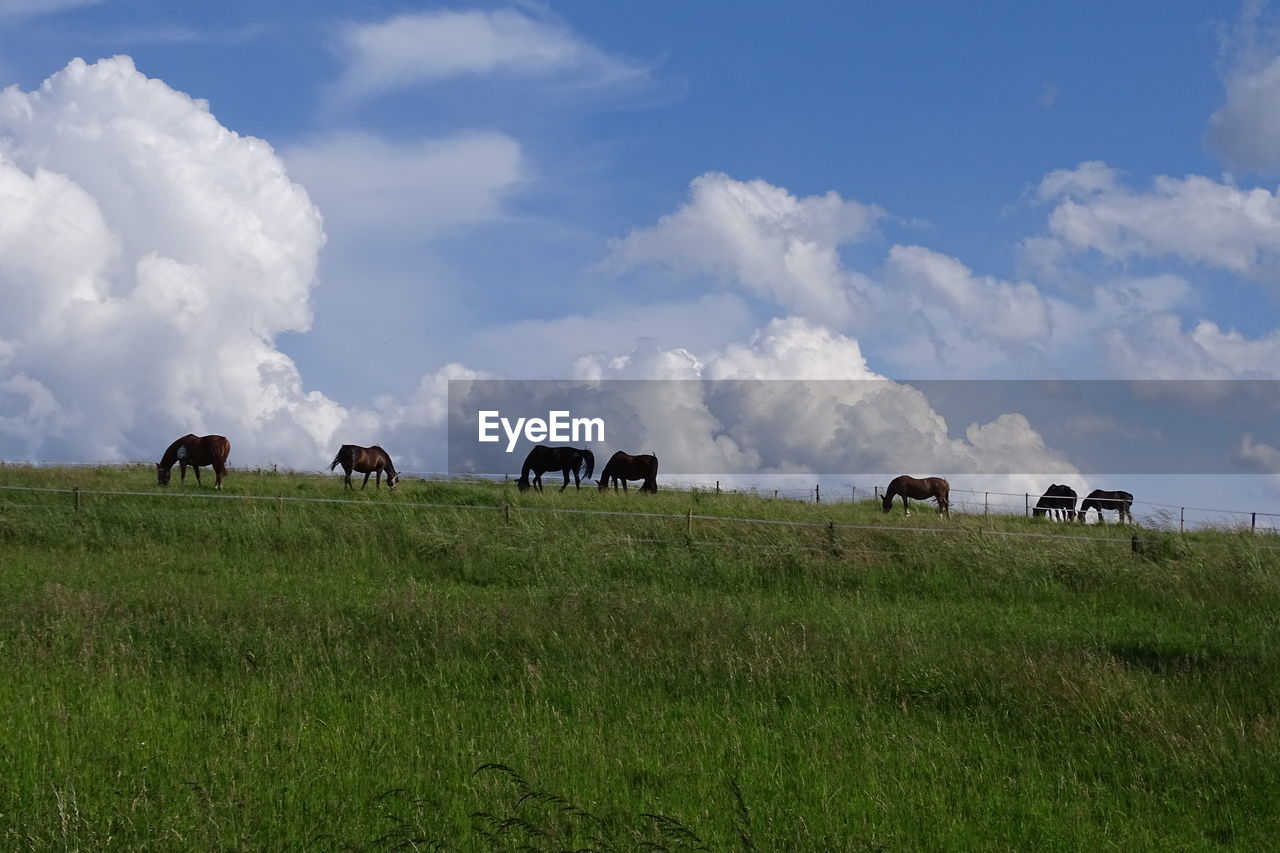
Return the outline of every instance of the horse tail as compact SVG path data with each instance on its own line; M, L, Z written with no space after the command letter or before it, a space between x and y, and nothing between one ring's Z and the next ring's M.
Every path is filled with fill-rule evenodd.
M585 479L591 479L594 471L594 454L589 450L582 450L582 461L581 466L585 471Z
M330 466L330 471L333 471L341 461L341 451L335 456L335 457Z

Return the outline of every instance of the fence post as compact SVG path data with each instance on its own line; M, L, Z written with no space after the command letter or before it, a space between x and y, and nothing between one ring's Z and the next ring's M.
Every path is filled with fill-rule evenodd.
M989 515L989 492L984 492L984 516Z
M815 503L821 504L820 484L815 485Z
M1257 513L1254 511L1251 515L1251 532L1256 532L1256 519Z
M880 497L880 489L878 485L874 485L874 496L877 501Z
M509 500L504 500L503 506L504 524L509 525L511 520L510 513L511 505Z
M691 508L687 510L686 521L686 534L691 537L692 517L692 512Z
M829 549L834 553L836 552L835 533L834 521L829 521L827 528Z
M720 483L717 479L715 486L716 494L719 495L721 491L720 484Z
M776 488L773 493L775 501L778 497L778 491Z
M1025 513L1026 518L1031 516L1030 508L1029 493L1024 493Z
M851 486L851 502L856 502L856 485Z
M74 510L78 512L81 508L81 494L80 489L78 486L73 489L74 505Z
M1180 533L1185 532L1185 507L1180 507Z

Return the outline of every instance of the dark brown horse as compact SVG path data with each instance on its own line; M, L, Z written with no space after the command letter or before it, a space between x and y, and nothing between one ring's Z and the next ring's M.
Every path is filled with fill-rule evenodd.
M1032 510L1033 516L1037 517L1046 516L1060 520L1071 521L1075 520L1077 493L1068 485L1051 484Z
M656 493L657 489L656 477L658 469L658 461L655 455L631 455L618 450L609 460L602 471L599 481L599 489L603 491L607 490L611 482L615 490L620 482L623 490L627 490L627 480L642 480L641 491Z
M185 475L188 464L194 468L197 483L202 485L200 478L200 467L212 465L216 476L215 489L221 489L223 478L226 472L226 462L230 449L230 443L228 439L220 435L197 436L193 434L188 434L173 442L165 451L160 462L156 463L158 485L167 486L170 480L172 467L176 462L180 468L180 480L185 483Z
M560 491L564 491L568 486L571 472L574 480L575 488L580 488L581 479L591 479L594 468L594 455L590 450L567 447L551 447L539 444L532 448L524 462L517 486L522 492L534 487L541 492L542 488L541 476L547 471L558 470L563 472L564 482ZM530 471L534 474L532 485L529 478Z
M1129 524L1133 523L1131 508L1134 498L1132 494L1124 491L1107 491L1095 489L1081 503L1078 517L1080 522L1084 523L1089 509L1096 509L1099 523L1104 523L1103 510L1116 510L1118 514L1118 521L1123 525L1127 516Z
M949 516L949 484L947 480L937 477L918 479L904 474L893 479L887 487L882 503L885 514L891 510L893 498L901 495L906 517L910 515L909 499L923 500L936 499L940 513Z
M382 473L386 471L389 488L394 489L400 479L389 455L380 446L364 447L346 444L341 447L330 466L332 472L340 463L344 470L345 487L352 490L351 475L353 471L365 474L361 489L366 487L370 474L375 474L375 486L379 489Z

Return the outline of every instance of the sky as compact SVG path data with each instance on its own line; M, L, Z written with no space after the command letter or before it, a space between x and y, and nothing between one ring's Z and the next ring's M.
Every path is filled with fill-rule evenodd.
M440 470L448 379L570 379L1275 379L1280 371L1280 13L1261 2L984 4L978 12L949 3L604 3L222 2L215 7L134 0L0 0L0 460L52 462L154 459L177 434L219 432L233 438L232 464L323 468L340 443L383 444L410 470ZM980 423L949 423L906 394L896 416L930 420L931 440L996 473L1007 455ZM699 398L699 440L741 455L778 438L776 418L730 431ZM1280 472L1280 437L1231 436L1250 472ZM1033 448L1046 430L1024 417L1009 440ZM1273 479L1253 477L1246 488L1280 502ZM886 441L898 427L887 422L856 440Z

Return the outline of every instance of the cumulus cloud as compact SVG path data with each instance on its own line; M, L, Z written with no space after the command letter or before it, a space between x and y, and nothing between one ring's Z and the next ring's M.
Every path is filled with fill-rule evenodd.
M1073 169L1051 172L1040 184L1038 199L1055 205L1049 216L1049 234L1026 241L1024 248L1041 266L1052 265L1071 253L1094 251L1109 261L1123 262L1135 258L1171 259L1217 269L1273 285L1280 285L1280 195L1262 188L1243 189L1196 175L1179 178L1157 176L1148 190L1135 190L1124 185L1116 171L1093 161Z
M1067 459L1049 447L1023 415L1007 413L986 424L973 424L958 437L918 389L886 380L868 368L857 341L800 317L776 318L745 341L702 353L686 348L660 350L644 345L626 357L580 365L582 376L593 379L638 378L725 380L718 382L676 382L651 386L663 399L636 406L637 422L626 424L627 436L636 446L661 447L672 469L687 472L754 471L769 474L843 475L909 471L921 475L943 472L979 475L1019 474L1043 470L1076 471Z
M367 413L353 412L305 386L295 364L274 345L278 334L308 330L318 254L324 242L320 213L268 144L222 127L205 104L139 73L127 56L90 64L77 59L30 93L11 87L0 93L0 302L0 456L64 461L136 459L156 455L175 435L221 431L232 439L234 460L312 466ZM421 390L388 423L438 416Z
M1280 474L1280 450L1265 442L1255 441L1251 435L1246 434L1241 437L1235 457L1236 462L1246 473L1269 474L1275 475Z
M643 68L611 56L580 38L567 26L555 20L539 19L517 10L488 11L438 11L400 15L381 22L349 25L341 33L339 50L347 65L336 90L343 99L367 96L409 86L435 83L450 79L496 75L559 80L576 87L599 89L642 80L648 75Z
M283 152L291 175L302 182L325 215L330 228L356 240L421 237L448 226L491 220L503 216L503 202L525 177L527 169L519 143L506 135L490 132L468 133L446 138L395 144L363 132L339 132L308 141Z
M715 276L789 311L821 319L839 327L855 317L860 276L846 269L840 261L839 246L869 237L884 214L880 207L845 200L835 193L800 198L763 180L739 181L720 173L707 173L691 181L689 201L651 227L640 229L615 242L604 268L618 272L644 265L659 265L680 276Z

